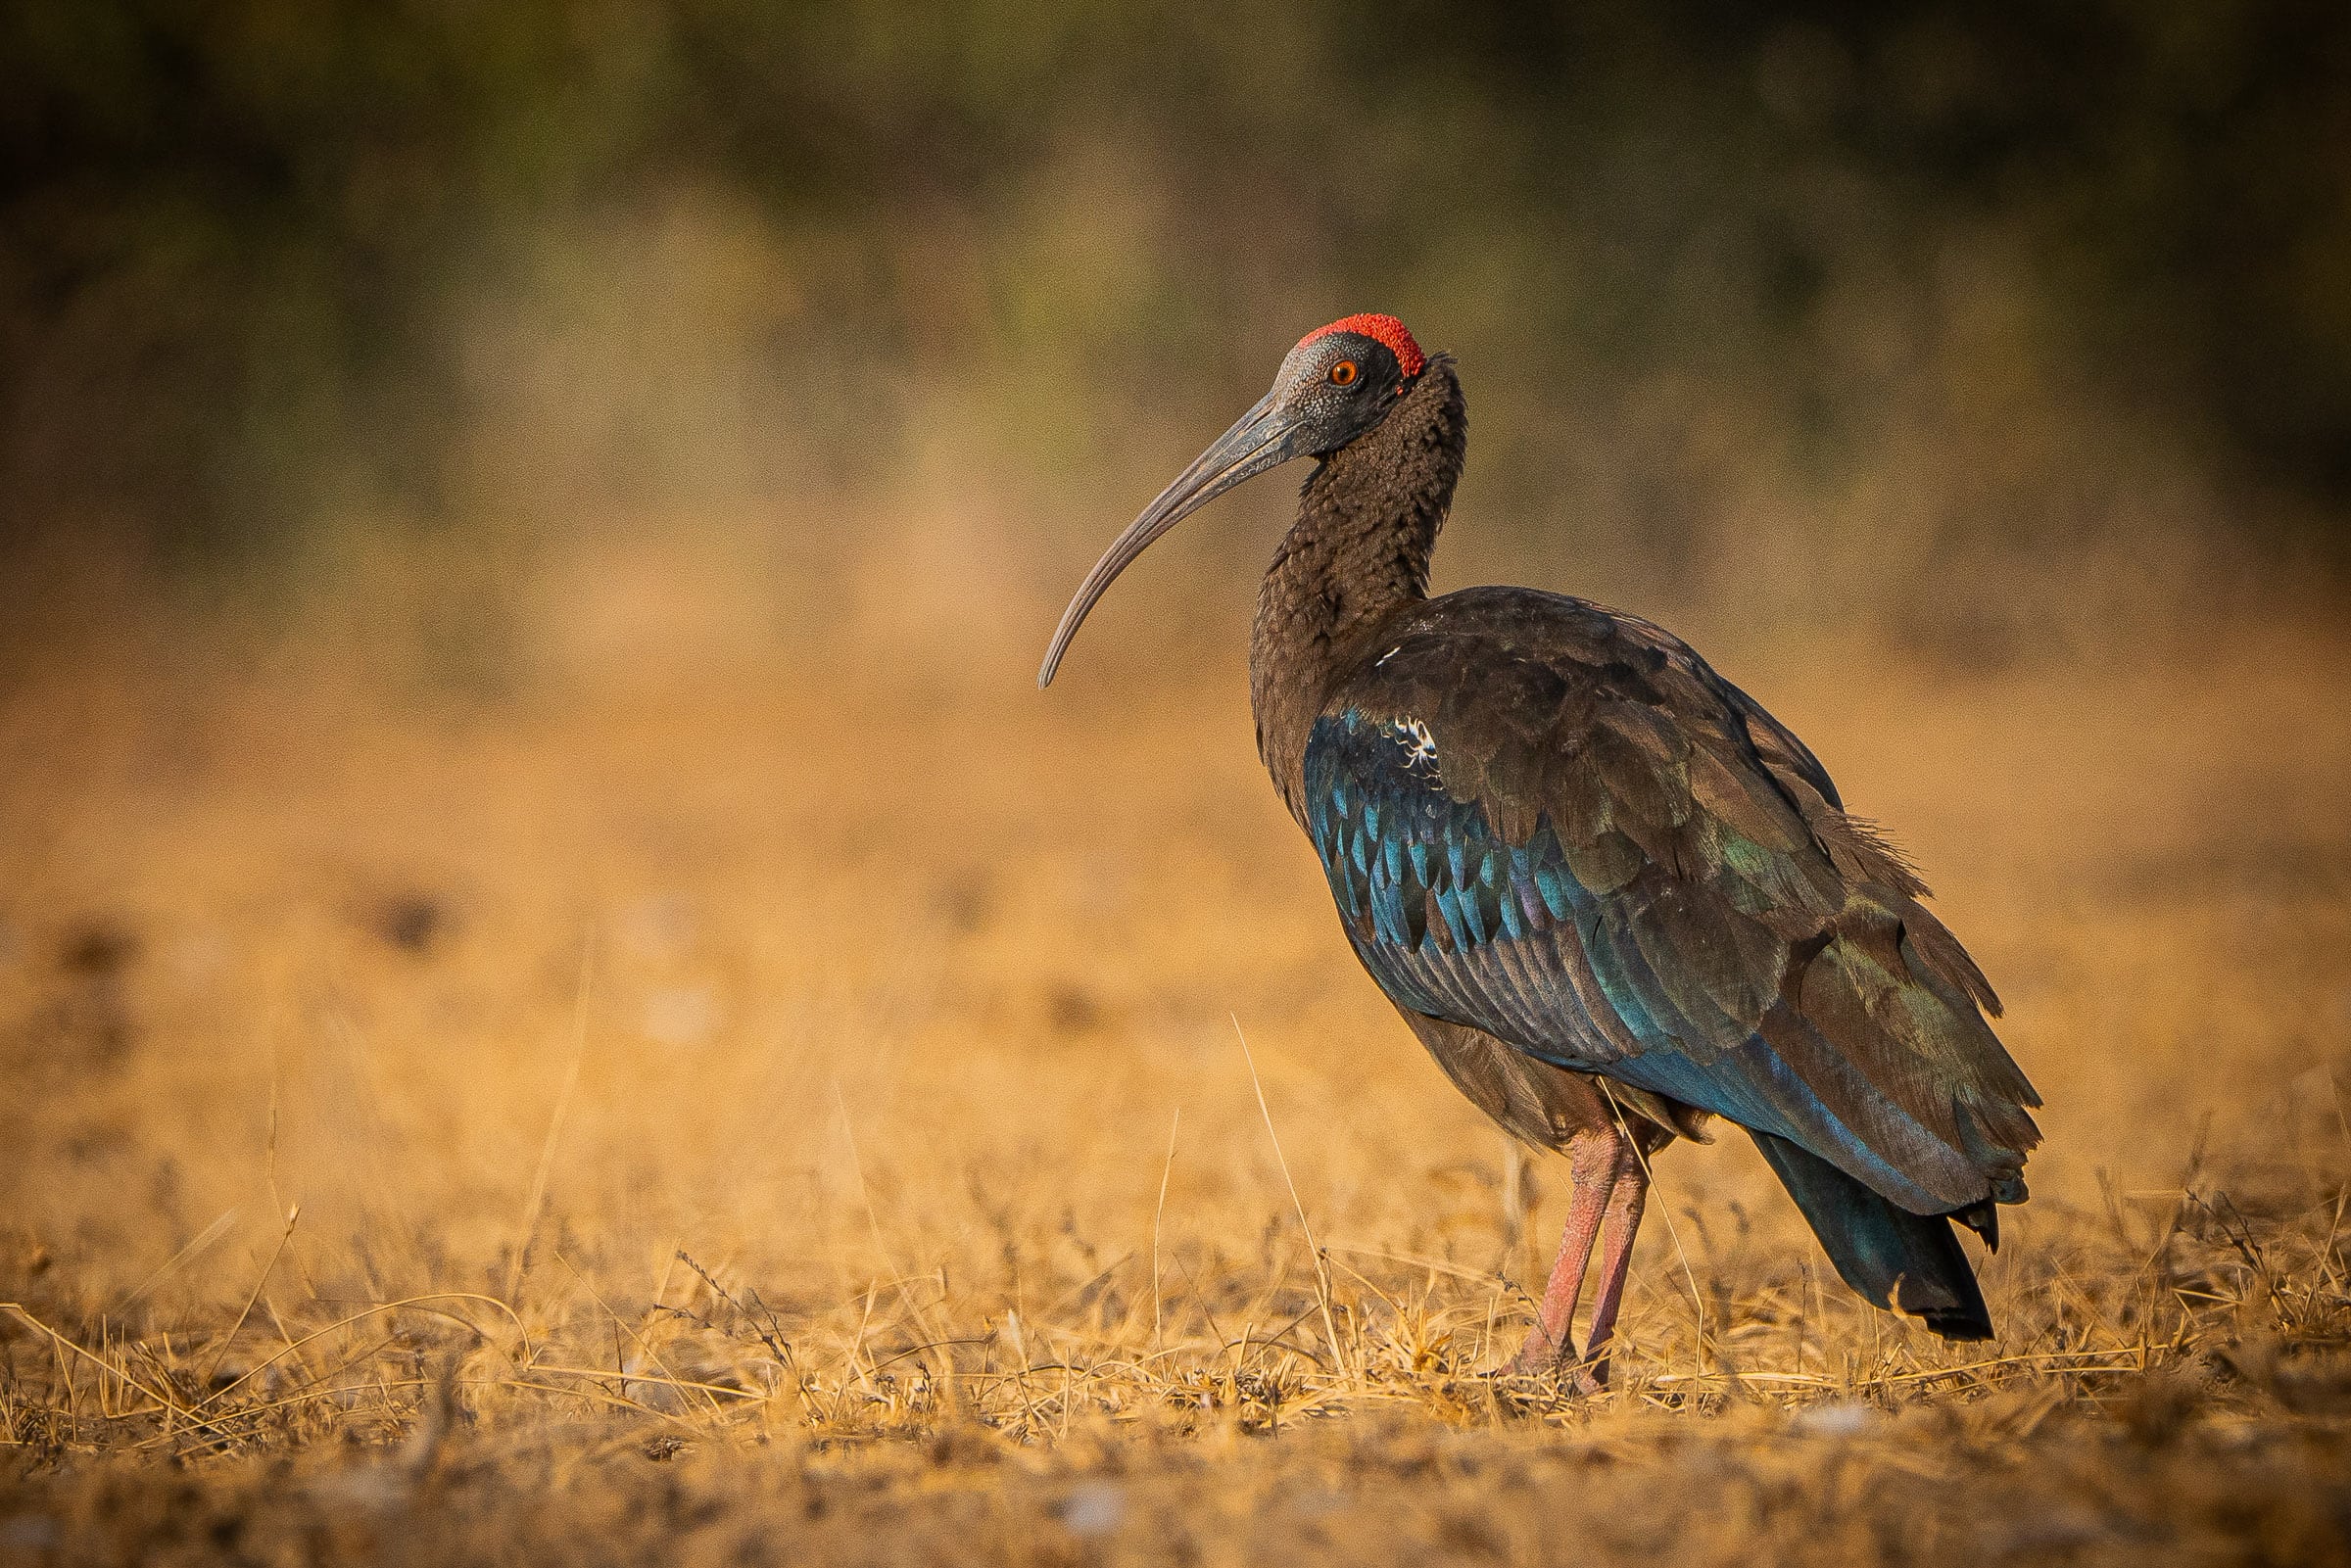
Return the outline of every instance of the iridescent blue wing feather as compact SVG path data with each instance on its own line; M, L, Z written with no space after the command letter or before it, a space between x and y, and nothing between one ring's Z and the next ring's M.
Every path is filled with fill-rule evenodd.
M1371 662L1332 693L1309 740L1305 772L1307 825L1358 956L1399 1007L1486 1031L1531 1056L1697 1107L1812 1153L1900 1207L1922 1214L2021 1198L2023 1157L2039 1137L2026 1108L2039 1102L1984 1019L1998 1004L1966 953L1920 901L1926 890L1895 853L1842 810L1826 772L1797 738L1667 633L1578 600L1518 590L1479 590L1432 600L1398 623Z

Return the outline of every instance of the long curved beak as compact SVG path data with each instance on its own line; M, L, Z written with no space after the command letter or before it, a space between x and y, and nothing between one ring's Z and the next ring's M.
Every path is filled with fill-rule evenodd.
M1292 445L1298 422L1278 406L1275 393L1270 392L1183 471L1110 546L1079 588L1062 616L1037 676L1040 689L1050 685L1058 665L1085 617L1123 570L1178 521L1235 486L1298 454Z

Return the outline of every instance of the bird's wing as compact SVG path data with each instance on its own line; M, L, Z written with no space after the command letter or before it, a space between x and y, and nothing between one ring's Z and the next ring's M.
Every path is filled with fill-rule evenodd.
M1313 730L1304 766L1308 827L1359 957L1401 1007L1487 1031L1544 1061L1616 1079L1800 1144L1914 1212L2022 1198L2021 1166L2039 1135L2026 1110L2039 1099L1984 1020L1998 1002L1964 949L1919 901L1926 889L1893 850L1840 808L1827 773L1796 737L1668 633L1579 600L1516 590L1479 590L1432 600L1402 621L1365 667L1337 687Z

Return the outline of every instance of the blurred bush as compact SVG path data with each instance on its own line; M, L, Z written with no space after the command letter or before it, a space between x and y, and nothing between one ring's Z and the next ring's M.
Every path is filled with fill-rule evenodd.
M1738 6L1723 0L1607 0L1548 12L1436 2L792 4L632 0L0 0L0 559L106 551L195 576L315 572L352 541L446 533L527 542L601 526L762 527L811 561L850 549L807 498L866 495L941 530L925 498L980 492L999 508L974 527L1101 531L1257 388L1299 330L1347 309L1393 309L1470 371L1482 543L1467 556L1661 595L1804 596L1831 570L1867 600L1934 605L1953 569L2116 542L2187 541L2182 561L2340 559L2351 496L2351 11L2333 0Z

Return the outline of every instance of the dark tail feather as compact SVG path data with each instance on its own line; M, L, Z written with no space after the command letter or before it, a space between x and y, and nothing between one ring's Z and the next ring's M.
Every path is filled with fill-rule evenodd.
M1836 1166L1786 1139L1750 1129L1751 1136L1807 1220L1846 1283L1882 1308L1897 1291L1900 1310L1923 1319L1929 1328L1946 1340L1988 1340L1993 1328L1975 1277L1947 1214L1919 1215L1898 1208Z

